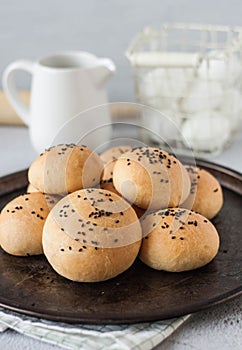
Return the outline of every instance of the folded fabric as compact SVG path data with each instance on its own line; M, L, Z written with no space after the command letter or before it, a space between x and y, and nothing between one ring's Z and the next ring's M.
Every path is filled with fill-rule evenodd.
M73 325L65 323L59 323L22 315L5 310L0 307L0 330L7 327L25 335L43 341L68 349L102 350L106 349L115 350L130 350L134 349L147 350L151 349L160 343L172 333L183 323L188 319L190 315L185 316L162 321L120 325L99 325L77 324Z

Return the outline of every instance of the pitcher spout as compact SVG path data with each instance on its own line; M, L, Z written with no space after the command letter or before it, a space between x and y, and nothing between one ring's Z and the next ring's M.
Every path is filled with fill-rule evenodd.
M109 78L116 72L116 67L114 63L111 59L107 58L102 58L98 59L97 65L93 70L92 75L98 85L101 86L106 83Z

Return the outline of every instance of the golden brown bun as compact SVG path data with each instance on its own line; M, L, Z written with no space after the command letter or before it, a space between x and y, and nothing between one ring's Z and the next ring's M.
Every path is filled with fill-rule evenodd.
M44 252L49 262L57 273L71 280L81 282L94 282L106 280L116 276L129 268L137 257L141 242L142 234L140 223L135 212L126 201L119 196L109 191L98 189L86 189L72 193L61 200L53 209L49 215L44 227L43 238L43 246Z
M107 180L101 180L100 184L100 188L103 189L110 191L117 194L118 195L120 195L116 189L114 188L113 183L113 179L111 178ZM135 211L139 219L140 218L146 213L146 210L140 208L133 204L132 207Z
M191 182L191 186L190 195L182 205L182 207L190 209L201 214L211 220L221 209L223 204L223 196L222 189L217 179L211 174L207 171L193 166L185 166L186 169L190 177Z
M22 195L14 199L5 206L0 215L0 242L1 246L7 253L18 256L38 255L43 253L42 244L42 231L46 218L49 213L49 206L44 195L39 192L38 193L34 193Z
M27 193L40 192L40 191L36 189L33 185L29 183L28 187L27 188L27 192L26 190Z
M100 156L101 160L105 163L109 163L108 162L117 160L120 156L130 150L131 150L131 146L127 145L123 145L119 146L113 147L100 154Z
M56 203L64 197L64 195L58 195L44 194L47 204L50 210L51 210ZM27 193L43 193L39 191L30 184L29 184L27 188L26 194Z
M118 147L113 147L102 153L100 156L101 159L105 165L104 167L102 179L107 180L113 176L113 169L116 161L121 155L130 150L131 150L131 146L116 146Z
M95 152L85 146L79 146L71 144L72 145L61 145L54 147L52 147L46 151L36 159L30 167L28 175L29 177L29 181L35 188L44 193L55 194L71 193L79 189L92 187L99 183L103 166L101 159Z
M119 157L115 164L113 172L113 180L114 186L122 196L139 207L150 210L168 207L176 207L186 199L190 191L190 179L183 165L175 157L160 149L148 147L134 148Z
M195 269L203 266L209 263L217 254L219 247L219 237L215 227L208 219L199 214L197 214L186 209L172 208L157 211L146 216L142 222L143 234L145 235L140 252L140 257L143 262L154 269L172 272L180 272Z

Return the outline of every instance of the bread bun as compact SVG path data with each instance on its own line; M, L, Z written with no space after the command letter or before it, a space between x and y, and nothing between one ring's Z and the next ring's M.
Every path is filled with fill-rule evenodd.
M116 189L114 188L113 184L113 180L114 179L110 178L107 180L101 180L100 184L100 188L103 189L110 191L117 194L118 195L120 195ZM133 204L132 207L135 211L137 215L138 218L141 218L146 212L147 211L141 208L140 208Z
M130 267L138 254L141 242L142 234L140 223L135 212L129 204L119 196L109 191L98 189L84 189L73 193L67 196L57 203L49 215L44 227L43 238L43 247L45 255L55 271L64 277L74 281L83 282L94 282L106 280L116 276Z
M217 254L219 247L219 237L216 229L210 221L201 215L185 209L175 208L160 210L146 216L142 221L143 235L145 236L142 242L142 246L140 252L140 258L144 263L153 268L159 270L163 270L171 272L180 272L195 269L203 266L209 263Z
M131 150L131 146L116 146L118 147L113 147L104 152L100 155L100 157L104 164L103 176L101 177L106 180L107 180L113 176L113 168L117 159L123 154L128 151Z
M175 157L160 149L148 147L139 147L125 153L119 157L114 166L113 175L113 180L114 186L120 194L129 201L142 208L152 210L167 207L176 207L186 199L190 191L190 179L183 165Z
M211 174L207 171L194 166L185 166L190 178L191 182L191 187L190 194L186 200L182 205L182 207L190 209L201 214L211 220L221 210L223 203L223 196L222 189L217 179Z
M33 185L29 183L28 187L27 188L27 192L26 190L27 193L40 192L40 191L36 189Z
M34 193L22 195L14 199L5 206L0 215L0 245L7 253L18 256L25 256L43 254L42 243L42 231L46 218L49 213L49 205L51 205L42 193L38 193Z
M103 167L100 157L93 151L85 146L79 146L72 144L68 145L58 145L47 150L35 160L30 167L28 175L30 183L38 190L43 193L56 194L70 193L76 190L84 188L92 187L99 183Z
M121 146L117 146L110 148L102 153L100 155L101 160L105 163L109 163L109 162L117 160L120 156L130 150L131 150L131 146L127 145L119 145Z

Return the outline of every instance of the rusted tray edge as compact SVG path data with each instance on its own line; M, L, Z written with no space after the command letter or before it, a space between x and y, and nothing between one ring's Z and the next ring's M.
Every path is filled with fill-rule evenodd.
M174 310L170 309L170 311L162 314L161 310L157 309L157 313L153 313L152 317L145 314L139 314L135 317L131 312L130 318L128 315L120 321L117 316L110 313L98 317L89 317L85 315L76 317L72 315L63 315L59 312L53 313L45 313L26 309L22 309L17 307L6 305L4 303L0 303L0 307L10 311L22 314L33 317L42 318L52 321L59 321L68 323L73 324L83 323L88 324L94 324L96 321L96 324L130 324L146 322L150 322L174 318ZM178 313L176 317L186 316L184 315L193 314L205 310L209 308L223 303L241 295L242 293L242 285L241 287L234 289L232 296L231 293L226 293L210 300L206 305L197 303L195 312L192 307L185 307Z
M27 185L28 182L27 177L28 170L27 169L17 172L1 177L0 178L0 196L2 196L10 193L14 191L19 190L23 188Z

